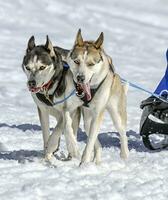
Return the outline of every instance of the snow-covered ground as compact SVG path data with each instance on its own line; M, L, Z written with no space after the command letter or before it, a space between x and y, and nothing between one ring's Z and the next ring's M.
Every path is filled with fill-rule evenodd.
M46 34L48 34L54 43L63 47L68 48L72 47L75 35L79 27L81 27L84 39L96 39L100 32L103 31L105 35L105 50L113 57L113 61L117 71L122 77L145 86L148 89L153 90L164 73L166 65L165 52L168 46L168 4L167 0L153 0L143 1L135 0L131 1L127 0L87 0L83 1L67 0L31 0L27 1L21 0L0 0L0 114L0 200L77 200L75 199L97 200L168 200L168 151L153 153L148 152L144 147L138 133L141 111L139 107L140 102L148 95L131 88L128 94L128 129L130 156L127 162L122 161L119 156L119 140L111 121L107 114L101 128L100 140L103 146L102 164L98 166L91 164L86 167L78 168L79 160L74 160L67 162L59 162L57 167L52 167L47 165L42 162L42 137L35 105L26 87L26 78L22 71L21 65L28 38L34 34L38 43L44 43ZM85 145L86 137L80 129L78 139L81 153ZM65 141L62 137L61 150L66 153ZM51 127L54 127L55 121L52 119Z

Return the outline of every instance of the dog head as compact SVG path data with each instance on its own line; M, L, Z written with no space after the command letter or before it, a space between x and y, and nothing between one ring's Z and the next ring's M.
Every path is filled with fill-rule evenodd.
M53 76L59 74L63 67L62 66L61 56L57 53L55 52L52 44L47 35L46 44L44 45L35 46L35 39L33 35L29 40L27 46L26 54L23 59L22 67L27 76L28 79L27 84L31 92L36 93L40 91L41 90L46 89Z
M81 34L80 28L77 34L73 48L70 52L67 58L67 61L73 74L74 81L78 84L87 96L88 101L91 97L90 90L90 86L95 78L94 76L100 74L103 66L104 58L102 45L103 45L104 36L102 32L96 41L84 41ZM95 82L95 80L93 84L97 84Z

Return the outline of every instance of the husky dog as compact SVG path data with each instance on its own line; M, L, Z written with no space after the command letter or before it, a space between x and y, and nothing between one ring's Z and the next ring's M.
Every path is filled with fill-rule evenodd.
M123 159L127 158L129 154L127 138L126 133L126 123L127 119L126 106L126 101L127 87L121 84L120 76L114 72L114 68L112 64L112 60L110 58L105 52L103 48L103 43L104 37L102 32L96 41L84 41L81 34L80 28L76 37L75 43L72 49L69 53L67 57L67 61L73 74L73 78L80 98L84 103L83 106L84 122L85 130L88 136L88 138L86 146L82 156L81 163L86 163L91 161L92 152L95 146L97 152L96 157L96 161L98 164L101 160L101 147L97 139L98 134L100 125L103 118L103 114L106 109L110 114L114 124L120 135L121 149L120 155Z
M28 42L26 53L24 57L22 66L23 70L26 74L28 79L27 83L28 87L37 106L40 121L43 135L44 147L45 158L49 160L53 157L53 153L58 149L59 144L59 140L62 133L64 130L65 136L68 134L68 137L65 137L66 139L67 146L70 157L77 157L79 153L77 147L76 136L77 130L79 126L80 115L79 108L83 103L76 95L70 95L75 88L74 85L71 71L63 67L63 63L62 58L47 36L46 44L37 46L35 44L35 39L33 35ZM50 136L49 131L49 114L55 117L57 121L57 124ZM67 97L68 95L69 97L68 101L61 101Z

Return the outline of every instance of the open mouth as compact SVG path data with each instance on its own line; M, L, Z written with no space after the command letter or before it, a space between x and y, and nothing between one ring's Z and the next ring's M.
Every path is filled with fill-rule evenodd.
M41 87L29 87L29 91L33 93L38 93L41 89Z
M28 86L30 92L35 93L37 93L41 91L48 90L52 82L51 80L47 83L45 85L43 81L42 86L38 87L34 87Z
M81 97L81 98L85 96L86 96L87 101L91 100L91 96L90 83L89 82L84 84L85 83L79 83L78 81L77 86L77 96Z

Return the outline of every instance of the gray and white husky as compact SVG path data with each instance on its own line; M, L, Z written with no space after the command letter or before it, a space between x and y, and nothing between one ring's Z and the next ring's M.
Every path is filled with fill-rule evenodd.
M77 157L79 153L77 146L76 135L79 124L80 116L80 112L78 108L84 103L75 95L71 96L67 101L60 103L65 97L69 96L74 89L74 85L71 71L63 67L63 63L61 55L53 45L47 36L46 44L36 46L34 36L32 36L28 42L26 53L24 57L22 66L23 70L27 76L28 81L27 82L28 87L37 106L40 121L43 135L44 147L45 159L50 160L53 156L53 152L58 149L60 137L63 131L66 137L67 133L69 135L66 138L67 147L70 157ZM57 121L57 124L52 133L50 136L49 129L49 114L55 117Z
M111 116L113 122L120 135L121 148L121 152L120 154L123 159L127 158L129 154L127 138L126 133L126 123L127 119L126 106L126 101L127 87L121 83L119 75L114 72L114 68L112 64L112 60L110 58L105 52L103 48L103 42L104 38L102 32L96 41L84 41L81 34L81 30L79 28L73 48L69 52L67 57L67 61L73 74L73 79L76 84L76 88L84 104L83 108L85 129L88 136L88 138L86 146L82 156L81 163L86 163L91 161L92 157L92 153L95 145L96 151L96 161L98 164L101 160L101 146L98 141L97 138L102 120L104 111L107 110Z

